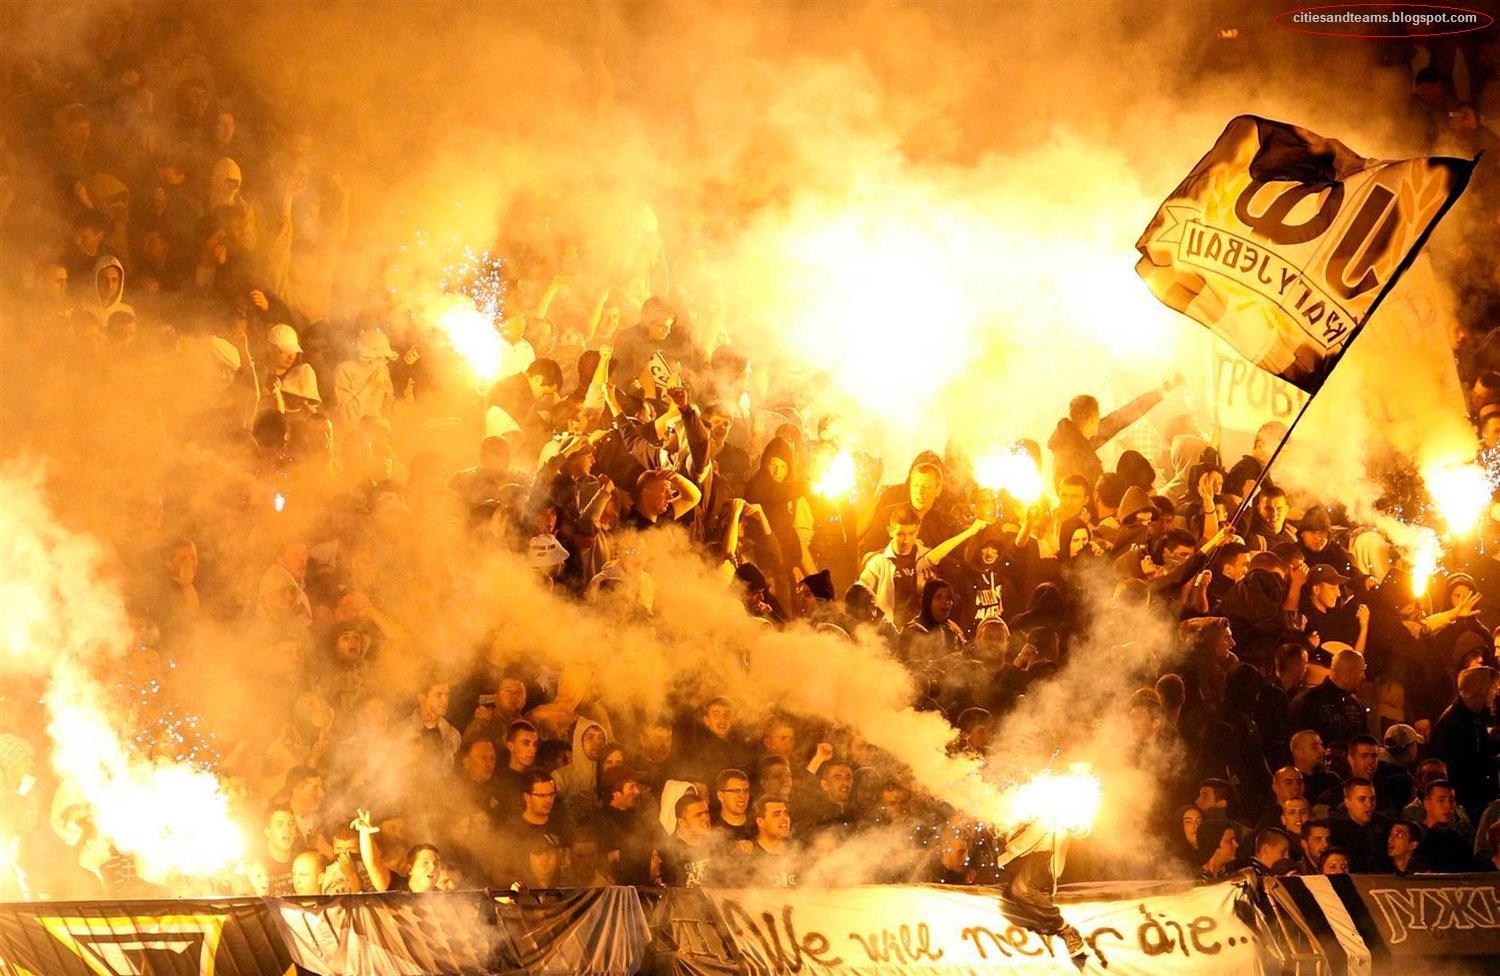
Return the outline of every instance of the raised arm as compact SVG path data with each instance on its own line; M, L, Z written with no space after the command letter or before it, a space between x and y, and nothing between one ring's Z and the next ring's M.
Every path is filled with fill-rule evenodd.
M373 888L379 892L388 891L391 883L391 873L382 863L378 847L372 836L380 830L372 824L370 810L360 810L350 827L359 833L361 858L371 879Z
M671 503L672 518L676 520L685 515L697 506L703 497L701 491L691 479L680 473L674 473L671 480L678 490L679 494Z
M937 565L960 545L979 533L991 523L977 518L969 526L959 533L945 540L927 552L924 558L933 565Z

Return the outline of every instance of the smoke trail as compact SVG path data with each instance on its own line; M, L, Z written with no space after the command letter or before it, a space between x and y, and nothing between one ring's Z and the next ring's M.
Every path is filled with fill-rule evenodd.
M130 624L99 545L57 522L46 501L40 473L11 464L0 470L0 555L8 571L0 583L0 604L7 618L4 674L45 675L52 764L67 788L76 790L93 825L122 851L137 855L143 877L153 881L175 873L201 877L223 868L239 857L241 841L214 776L187 765L144 758L133 751L119 719L122 704L109 695L99 678L119 663L130 638Z

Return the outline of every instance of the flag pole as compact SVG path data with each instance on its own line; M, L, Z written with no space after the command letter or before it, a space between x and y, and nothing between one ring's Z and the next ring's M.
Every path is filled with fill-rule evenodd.
M1434 230L1461 196L1469 184L1473 170L1483 155L1482 151L1470 161L1469 166L1460 173L1443 204L1419 234L1390 277L1382 287L1365 315L1350 333L1343 350L1334 361L1323 380L1325 384L1360 334L1397 283L1422 251ZM1266 462L1229 523L1231 530L1236 527L1263 484L1272 466L1290 439L1291 435L1322 387L1321 382L1317 391L1312 392L1299 410L1275 449Z

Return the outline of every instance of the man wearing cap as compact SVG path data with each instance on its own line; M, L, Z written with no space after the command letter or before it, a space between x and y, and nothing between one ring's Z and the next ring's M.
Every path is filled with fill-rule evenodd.
M1322 506L1313 506L1308 509L1298 524L1297 536L1299 545L1309 566L1331 565L1340 576L1349 577L1353 571L1352 560L1348 553L1332 539L1332 523L1327 511Z
M1341 650L1332 657L1330 673L1322 683L1299 694L1292 703L1289 714L1289 728L1318 731L1328 748L1344 749L1352 738L1368 729L1368 711L1353 694L1364 680L1365 666L1363 655L1353 650Z
M824 621L840 622L841 615L829 569L823 569L803 578L796 587L794 604L797 616L815 625Z
M1409 724L1395 724L1386 729L1383 735L1377 769L1374 777L1379 791L1384 782L1397 775L1412 776L1420 755L1420 747L1426 740Z
M266 344L267 354L262 365L265 371L261 378L261 385L264 392L270 393L284 376L296 365L298 358L303 352L298 335L291 325L283 324L274 324L268 328L266 335Z
M1495 670L1487 667L1473 667L1458 676L1458 694L1433 727L1431 754L1447 764L1448 778L1456 792L1458 801L1473 820L1477 820L1484 809L1496 796L1496 757L1500 752L1500 744L1489 732L1487 727L1492 718L1497 683Z
M357 429L364 417L389 419L396 398L389 368L390 362L397 358L384 332L378 329L365 329L359 333L356 342L355 358L339 363L334 372L335 416L347 429Z
M1327 645L1338 644L1350 647L1361 654L1365 653L1369 624L1369 607L1362 604L1352 606L1342 602L1342 586L1349 582L1349 578L1340 574L1333 565L1317 564L1311 567L1305 592L1306 636L1311 649L1310 660L1327 668L1332 656Z

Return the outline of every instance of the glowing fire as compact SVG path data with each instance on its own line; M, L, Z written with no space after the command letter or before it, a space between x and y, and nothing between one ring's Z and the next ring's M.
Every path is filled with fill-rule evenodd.
M1072 764L1068 773L1041 772L1008 795L1008 815L1012 823L1032 823L1040 825L1050 832L1082 835L1090 832L1102 801L1102 789L1099 779L1090 772L1087 763Z
M1434 504L1444 520L1450 534L1460 536L1471 532L1490 503L1492 487L1484 469L1472 462L1450 462L1433 463L1423 469L1422 476Z
M1430 529L1424 527L1416 529L1416 536L1410 550L1412 595L1416 597L1426 594L1432 577L1437 568L1441 555L1441 545L1435 532Z
M489 385L501 377L511 346L499 335L493 319L478 309L471 300L460 296L445 296L435 301L429 312L430 321L443 333L454 350L464 361L480 384Z
M813 493L828 499L840 499L846 497L854 491L857 481L857 472L852 454L846 450L840 452L832 459L813 485Z
M131 628L117 589L106 582L102 553L94 541L72 533L54 520L37 480L6 471L1 482L8 503L0 513L0 555L10 570L0 584L0 603L8 622L3 649L6 665L45 673L50 681L43 700L50 714L51 761L60 778L75 787L99 832L123 852L137 854L147 881L173 874L208 875L239 858L243 843L215 777L189 765L150 761L130 752L129 731L110 720L116 714L91 675L94 663L107 667Z
M94 825L121 850L138 855L143 877L152 879L174 874L206 876L228 867L242 855L243 838L229 815L228 802L214 776L185 764L155 762L132 756L90 689L59 674L45 701L53 716L48 730L55 744L53 763L60 773L77 786L88 802Z
M1041 499L1044 489L1042 476L1033 458L1022 449L1013 448L987 454L976 459L974 465L976 480L980 487L993 491L1005 491L1018 500L1030 506Z

